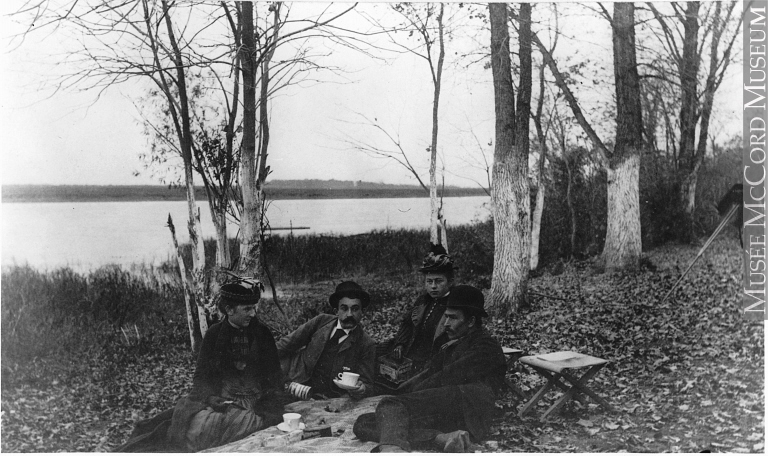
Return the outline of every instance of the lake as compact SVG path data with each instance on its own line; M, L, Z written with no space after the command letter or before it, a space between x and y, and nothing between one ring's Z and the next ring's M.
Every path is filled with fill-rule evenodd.
M168 259L172 251L172 240L166 224L168 213L172 215L180 243L188 242L186 202L154 201L150 202L2 203L2 265L27 264L40 269L49 269L68 265L77 271L84 271L107 264L157 264ZM266 213L272 227L309 227L309 230L293 230L294 235L309 233L340 234L359 234L377 229L424 228L429 227L429 198L373 198L369 199L337 199L279 200L272 202ZM445 198L444 211L449 227L487 218L490 198L486 196ZM211 238L214 233L207 202L199 202L204 238ZM230 223L229 230L231 237L236 235L237 227ZM287 235L290 230L272 232L277 235Z

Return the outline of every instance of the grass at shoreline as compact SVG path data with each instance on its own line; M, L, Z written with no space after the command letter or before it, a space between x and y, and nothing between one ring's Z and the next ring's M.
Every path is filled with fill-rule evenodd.
M514 398L508 395L497 404L506 412L483 447L485 451L539 452L632 452L763 451L755 446L764 442L764 365L763 324L748 322L739 315L742 265L738 245L731 239L718 239L666 304L658 302L697 252L698 247L671 244L647 253L656 270L609 274L596 272L589 262L574 262L529 280L530 291L562 299L534 296L530 307L509 321L487 321L487 328L502 344L535 353L572 349L612 360L590 384L620 410L616 415L572 402L561 415L546 423L517 417ZM195 361L189 352L180 290L174 280L152 278L154 271L127 274L109 267L86 276L62 270L45 273L19 267L2 271L2 451L107 451L123 442L137 421L173 405L190 387ZM322 308L338 280L355 279L370 291L374 300L363 324L375 339L382 340L393 332L392 318L412 302L421 290L420 276L404 267L387 272L358 269L283 285L283 302L297 324ZM488 289L488 274L462 267L460 281ZM530 395L541 381L530 373L509 373ZM274 327L277 336L286 332L273 308L264 304L260 316ZM59 341L59 351L50 345L35 347L44 338ZM125 333L115 326L120 320Z

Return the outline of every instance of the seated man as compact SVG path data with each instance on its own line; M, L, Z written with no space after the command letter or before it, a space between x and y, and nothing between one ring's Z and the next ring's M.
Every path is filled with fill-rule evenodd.
M363 440L379 441L380 445L375 449L382 452L399 451L410 451L415 441L431 440L439 445L440 451L467 451L470 436L476 440L481 440L488 432L495 410L495 400L503 387L506 368L504 356L500 345L482 329L481 317L486 317L482 292L472 286L461 285L452 288L444 313L445 319L444 327L448 340L428 363L425 369L402 386L408 393L383 398L376 408L375 414L364 414L359 417L353 429L357 437Z
M375 343L359 325L363 310L370 303L370 296L356 282L348 281L339 284L329 299L329 303L336 311L336 316L324 314L317 316L280 340L277 345L278 352L283 369L289 380L311 387L311 394L337 398L347 391L354 398L362 398L372 391L375 356ZM359 381L355 387L342 389L333 382L337 375L344 372L359 373Z
M424 258L420 271L424 276L425 292L417 300L413 308L409 309L398 318L401 322L398 332L392 340L377 346L377 355L384 356L400 360L404 357L412 361L412 372L419 372L441 344L434 344L444 331L444 327L440 324L446 302L453 282L454 266L451 258L442 246L432 244L430 251ZM388 383L386 378L379 381L383 386L393 386Z
M152 452L156 451L193 452L225 444L243 438L256 431L281 422L282 405L291 401L287 394L281 397L283 380L274 339L269 329L257 319L256 310L260 295L260 288L231 283L221 286L218 308L225 314L224 320L211 326L204 336L199 354L191 392L179 400L174 408L166 411L151 419L138 423L130 440L116 451L123 452Z

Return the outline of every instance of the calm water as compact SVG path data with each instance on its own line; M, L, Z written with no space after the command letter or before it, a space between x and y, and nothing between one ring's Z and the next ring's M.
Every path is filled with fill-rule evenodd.
M185 201L175 202L28 203L2 203L2 265L27 264L43 269L68 265L78 270L85 270L107 264L158 263L167 259L172 249L171 235L166 225L168 214L172 215L180 243L189 241L186 230L187 212ZM425 198L391 198L383 199L280 200L272 203L267 213L272 227L310 227L310 230L296 230L294 234L317 233L357 234L385 228L427 228L429 223L429 200ZM489 197L446 197L444 210L449 226L463 224L487 216ZM205 238L213 237L214 230L206 202L199 202ZM236 235L236 227L230 224L230 235ZM289 231L276 231L275 234L284 235Z

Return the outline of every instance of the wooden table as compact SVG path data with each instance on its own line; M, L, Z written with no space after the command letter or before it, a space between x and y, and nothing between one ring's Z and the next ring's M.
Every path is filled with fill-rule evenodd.
M587 395L609 411L613 413L614 409L607 402L586 386L587 382L603 367L609 362L603 359L570 351L563 351L541 355L523 356L519 360L522 364L530 366L547 380L546 384L539 390L529 402L525 404L519 412L520 417L529 412L549 390L556 386L565 391L564 395L556 400L554 404L540 417L541 421L545 421L547 417L558 410L569 400L579 393L583 393ZM571 370L588 369L582 376L577 378ZM568 388L560 378L567 380L572 385Z

